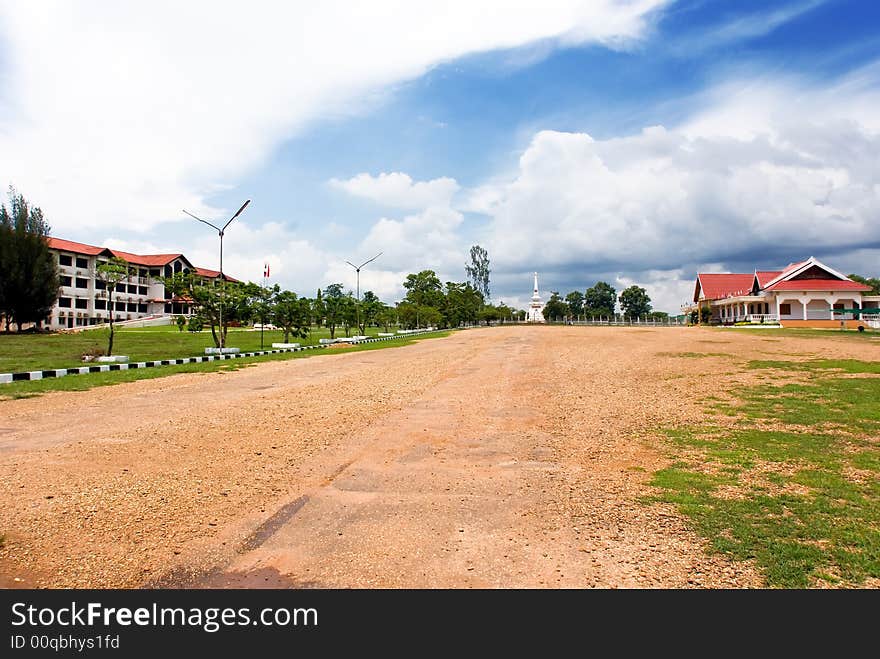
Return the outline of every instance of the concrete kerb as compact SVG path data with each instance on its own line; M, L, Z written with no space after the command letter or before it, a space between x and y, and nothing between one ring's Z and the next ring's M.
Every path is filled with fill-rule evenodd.
M159 360L131 363L116 363L59 369L50 369L35 371L11 373L0 373L0 384L6 384L14 382L40 380L82 374L151 368L172 365L194 364L233 359L328 348L332 343L320 343L322 344L279 349L256 351L241 353L219 354L194 357ZM354 344L371 343L392 340L409 336L432 333L445 330L430 329L432 330L415 331L402 335L369 338L350 342Z

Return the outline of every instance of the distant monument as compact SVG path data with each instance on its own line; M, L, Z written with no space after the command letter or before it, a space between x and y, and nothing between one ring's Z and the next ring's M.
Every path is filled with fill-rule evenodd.
M527 322L540 323L545 322L542 311L544 306L541 300L538 289L537 272L534 272L534 288L528 312Z

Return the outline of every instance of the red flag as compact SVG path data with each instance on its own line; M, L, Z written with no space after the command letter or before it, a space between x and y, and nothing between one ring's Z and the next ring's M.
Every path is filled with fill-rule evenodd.
M270 267L268 263L267 262L264 266L264 278L269 278L270 274Z

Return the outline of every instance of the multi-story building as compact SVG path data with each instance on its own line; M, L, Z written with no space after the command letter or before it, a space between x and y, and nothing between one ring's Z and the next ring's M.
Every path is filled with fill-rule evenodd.
M152 316L189 314L189 300L173 296L167 292L162 278L181 272L192 272L208 280L219 281L220 272L194 266L183 254L141 255L49 237L49 247L58 259L60 286L58 299L46 323L48 329L67 329L105 323L112 312L116 321L130 320ZM130 267L130 276L118 284L113 295L113 310L109 309L109 296L104 283L97 275L97 265L114 257L127 261ZM225 274L225 281L238 281Z

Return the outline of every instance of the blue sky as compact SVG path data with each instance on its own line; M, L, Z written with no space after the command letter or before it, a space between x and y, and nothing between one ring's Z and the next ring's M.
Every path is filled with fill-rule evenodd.
M203 266L216 267L216 238L180 212L182 208L216 220L251 198L254 202L229 231L224 258L228 272L256 280L268 260L278 283L305 295L335 280L353 287L355 274L343 263L386 252L360 281L390 302L400 298L405 273L431 267L445 280L462 280L468 247L477 242L490 249L493 299L524 306L530 294L532 269L541 272L541 289L569 292L606 279L619 289L634 282L647 288L658 309L674 312L686 301L696 271L771 268L814 255L841 270L877 275L879 190L880 4L863 0L749 2L646 0L616 3L487 4L479 16L467 4L421 5L411 12L379 2L357 17L346 3L316 11L256 4L245 17L220 4L204 25L198 6L169 28L161 8L105 12L100 3L36 8L0 1L0 182L12 184L46 211L58 237L146 252L182 251ZM79 24L91 38L73 38Z

